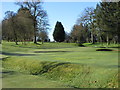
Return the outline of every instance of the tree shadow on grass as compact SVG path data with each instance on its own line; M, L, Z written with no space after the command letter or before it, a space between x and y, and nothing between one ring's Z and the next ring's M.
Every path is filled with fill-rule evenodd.
M70 51L36 51L33 53L47 53L58 52L72 52Z
M0 58L0 60L2 60L6 59L6 57L4 58Z
M0 72L1 75L2 73L2 77L0 77L0 78L4 78L10 75L12 75L16 72L12 71L6 71L2 70L4 71Z
M120 65L108 65L110 66L106 66L109 68L120 68Z
M22 54L14 53L2 52L3 55L14 56L34 56L36 54Z

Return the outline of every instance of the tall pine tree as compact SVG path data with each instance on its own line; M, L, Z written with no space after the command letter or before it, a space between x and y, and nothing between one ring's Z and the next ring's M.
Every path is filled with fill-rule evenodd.
M54 40L58 42L63 42L65 39L65 33L64 28L62 24L62 23L57 21L53 34Z
M101 3L97 5L96 10L96 14L95 12L96 16L96 24L100 31L100 33L102 36L105 35L107 43L108 45L110 42L110 40L115 39L117 39L113 41L117 41L118 35L117 36L118 30L118 26L120 25L118 25L120 21L119 14L118 13L120 12L119 9L118 2L101 2Z

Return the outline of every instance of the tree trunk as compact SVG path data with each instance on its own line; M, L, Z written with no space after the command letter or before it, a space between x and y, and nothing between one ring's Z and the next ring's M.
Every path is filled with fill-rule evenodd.
M22 45L24 45L24 38L22 41Z
M17 37L16 33L14 33L15 37L15 44L18 45L17 41Z
M100 41L102 44L102 37L100 35Z
M111 44L109 42L109 36L107 32L107 45Z
M13 30L14 32L14 40L16 45L18 45L18 44L17 41L18 43L17 39L17 35L15 30Z
M34 43L37 44L36 35L36 27L37 23L36 25L36 19L34 14Z
M36 35L35 33L34 36L34 43L37 44Z
M44 43L43 39L42 41L42 45Z
M88 43L88 38L86 38L86 43Z
M92 33L91 31L91 38L92 44L96 43L94 41L94 35Z
M17 41L15 41L16 45L18 45Z

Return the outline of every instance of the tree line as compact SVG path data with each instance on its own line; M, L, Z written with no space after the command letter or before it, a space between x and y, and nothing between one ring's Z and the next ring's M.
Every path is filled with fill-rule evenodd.
M21 2L16 2L15 4L19 5L20 7L17 13L15 13L12 11L8 11L5 13L5 17L3 21L2 22L2 39L4 40L11 41L15 41L15 42L17 46L19 41L20 41L24 43L27 41L35 41L33 42L37 44L37 38L43 42L46 39L48 39L47 31L49 28L47 12L44 10L43 10L42 6L42 2L39 0L33 0L35 1L27 0L29 1Z
M120 2L101 2L97 4L95 10L93 7L89 7L85 8L81 15L78 18L75 25L73 27L70 33L68 34L64 34L64 31L60 36L60 33L55 35L55 31L58 32L56 29L58 29L58 22L57 22L54 33L53 35L55 40L59 42L60 40L57 40L56 37L59 38L57 39L61 38L62 41L77 43L90 43L95 44L93 43L98 42L102 43L105 42L109 45L111 43L116 43L114 44L120 43L120 39L118 38L120 33L120 29L119 31L120 25L120 8L119 6ZM62 40L63 39L64 37L64 40ZM62 33L62 30L61 31Z
M72 30L70 34L68 35L70 36L69 41L74 42L78 42L82 43L86 42L90 42L94 44L95 42L99 42L101 43L105 42L109 45L111 43L120 43L120 39L118 38L120 33L120 29L119 31L120 25L120 6L119 8L120 2L101 2L97 4L95 9L91 7L84 8L86 9L84 10L82 15L80 15L80 16L77 20L76 24L74 25Z
M97 42L102 43L106 42L109 46L110 43L120 43L120 39L118 38L120 33L120 29L119 31L120 25L120 8L119 6L120 2L101 2L96 5L96 8L90 7L85 8L81 15L79 16L70 33L66 33L63 26L61 22L57 21L57 22L54 29L53 36L54 40L57 42L64 42L83 43L91 43L93 44ZM2 38L5 40L11 41L15 41L17 45L19 40L23 42L27 40L30 41L34 40L34 43L37 43L37 40L41 40L43 42L47 39L48 39L47 31L49 28L47 13L42 7L41 5L42 3L38 0L40 2L17 2L16 4L20 6L20 8L17 13L16 13L9 11L5 13L6 15L5 19L2 21L3 33Z

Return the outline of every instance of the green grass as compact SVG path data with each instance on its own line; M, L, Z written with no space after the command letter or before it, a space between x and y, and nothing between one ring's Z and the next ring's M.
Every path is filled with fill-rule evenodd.
M6 88L19 88L17 87L22 88L50 88L54 87L59 88L67 88L68 86L61 82L53 80L50 80L42 76L38 76L26 74L22 74L17 72L10 72L12 73L7 74L9 73L5 74L3 74L3 79L2 83L3 81L2 85L4 85L1 87Z
M107 45L107 43L97 43L93 44L89 43L84 43L83 45L87 46L88 47L102 47L111 48L115 48L120 47L120 44L116 44L110 43L112 44Z
M2 46L4 54L3 57L8 57L2 61L4 69L3 70L13 71L15 73L11 74L8 73L2 75L4 76L3 80L3 87L19 87L17 88L26 87L34 88L41 87L51 87L55 88L59 87L63 87L84 88L117 88L118 86L118 48L113 48L117 46L118 45L112 45L108 47L114 51L96 51L96 49L100 49L100 44L91 45L86 43L87 44L83 44L88 47L78 47L76 44L72 43L45 43L42 45L36 45L32 43L25 45L19 44L21 45L16 45L12 42L3 42ZM36 84L32 84L33 81ZM41 53L36 53L36 52L40 52ZM43 84L46 83L46 86ZM97 45L97 47L93 47ZM14 81L16 81L16 85L15 83Z

